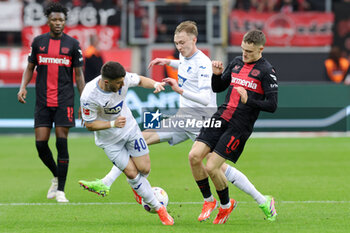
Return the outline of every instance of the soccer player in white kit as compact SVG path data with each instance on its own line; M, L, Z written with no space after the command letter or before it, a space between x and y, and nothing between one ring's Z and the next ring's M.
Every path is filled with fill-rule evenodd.
M200 114L211 117L217 110L216 95L211 89L212 63L210 59L201 51L196 46L198 32L196 23L192 21L184 21L177 26L174 35L174 42L180 54L179 60L174 60L163 58L157 58L151 61L148 67L156 65L169 65L178 69L178 83L173 78L167 78L163 80L171 86L172 90L180 94L180 111L185 108L185 111L192 110L193 115L195 110ZM175 145L189 139L193 141L199 134L200 128L198 131L188 130L184 128L182 131L176 130L172 132L157 131L153 129L148 129L142 132L143 135L148 145L154 144L167 141L170 145ZM232 166L225 163L222 168L227 180L246 193L254 198L259 205L266 202L265 196L260 193L242 172ZM78 181L84 188L103 196L108 195L110 187L121 173L117 167L113 166L109 173L104 178L93 181ZM210 192L203 194L204 199L204 203L202 211L198 218L199 221L204 221L208 219L212 211L217 208L219 204ZM141 203L140 197L135 196L136 201Z
M136 121L125 102L125 97L129 87L140 86L146 88L155 88L155 93L164 90L164 83L159 83L145 77L136 74L126 73L124 67L117 62L110 62L103 65L100 75L86 85L80 99L83 112L82 116L87 129L95 132L95 141L96 145L102 148L112 163L127 176L127 181L135 192L148 204L155 209L158 214L161 221L164 225L174 225L174 220L168 213L166 209L156 198L147 179L150 169L150 165L149 150Z

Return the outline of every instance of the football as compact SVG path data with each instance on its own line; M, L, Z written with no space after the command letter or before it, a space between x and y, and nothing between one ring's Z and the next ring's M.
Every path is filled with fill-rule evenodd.
M167 207L169 199L168 200L168 196L164 189L163 189L159 187L152 187L152 189L157 199L160 203L166 207ZM155 209L150 207L148 204L144 203L143 198L142 200L142 205L146 211L152 213L156 213Z

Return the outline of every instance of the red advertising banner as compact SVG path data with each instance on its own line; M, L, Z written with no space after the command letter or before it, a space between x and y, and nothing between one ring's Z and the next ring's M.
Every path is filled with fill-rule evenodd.
M21 82L22 74L28 63L27 61L29 50L29 48L24 48L22 49L0 49L0 85L13 84L19 85ZM132 49L121 49L115 48L117 49L113 49L105 51L100 51L104 61L117 61L123 65L127 71L131 71L131 67ZM36 74L36 73L30 83L34 83Z
M263 31L267 38L267 45L272 46L327 46L332 44L332 26L334 21L334 17L333 13L315 12L300 12L284 14L247 12L245 11L233 10L230 15L229 29L230 33L230 44L233 45L240 46L244 34L251 29L259 29Z
M91 27L80 26L76 26L72 27L66 26L64 32L73 37L77 39L80 43L81 48L84 49L89 46L89 40L92 35L97 35L99 39L99 48L102 50L109 50L118 47L118 41L120 38L120 26L102 26L99 25ZM24 27L22 31L22 45L25 47L30 47L33 39L37 36L41 34L49 32L49 27L46 25L39 27Z

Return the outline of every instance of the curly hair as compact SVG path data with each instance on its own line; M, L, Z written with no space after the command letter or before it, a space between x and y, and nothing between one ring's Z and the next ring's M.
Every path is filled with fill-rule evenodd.
M44 12L46 17L50 17L48 16L53 12L59 12L64 14L66 19L67 17L67 15L68 9L59 3L57 2L53 2L49 3L47 7L46 7Z

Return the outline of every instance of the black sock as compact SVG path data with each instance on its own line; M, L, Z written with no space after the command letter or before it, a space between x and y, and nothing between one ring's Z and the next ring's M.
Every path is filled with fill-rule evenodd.
M67 143L67 139L65 138L57 138L56 141L56 146L58 154L57 159L57 165L58 185L58 190L63 191L64 191L65 184L68 170L69 161L69 157Z
M50 170L54 177L57 177L57 167L52 155L52 153L48 145L48 141L36 141L36 146L39 156L42 161L46 166Z
M221 204L224 205L228 204L230 200L229 195L229 190L227 186L226 188L220 191L217 190L217 193L219 197L220 201Z
M208 178L205 178L205 179L197 181L196 181L199 188L204 198L208 198L212 195L210 189L209 182Z

